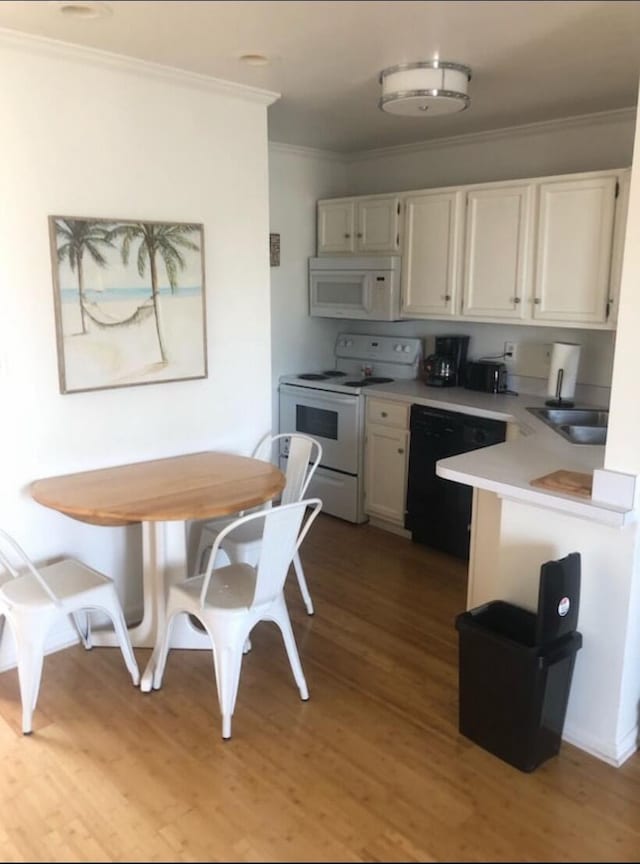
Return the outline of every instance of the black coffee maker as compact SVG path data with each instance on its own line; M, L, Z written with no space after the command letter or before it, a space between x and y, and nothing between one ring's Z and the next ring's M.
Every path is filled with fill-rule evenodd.
M470 336L440 336L435 338L435 352L424 359L423 364L423 373L422 377L425 383L430 386L457 386L463 384L463 376Z

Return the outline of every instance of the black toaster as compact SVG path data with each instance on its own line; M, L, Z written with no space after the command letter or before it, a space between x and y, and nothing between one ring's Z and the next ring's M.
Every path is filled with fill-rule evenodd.
M505 392L507 388L507 369L504 363L486 360L479 360L477 361L470 361L466 363L464 371L464 388L491 393L498 393Z

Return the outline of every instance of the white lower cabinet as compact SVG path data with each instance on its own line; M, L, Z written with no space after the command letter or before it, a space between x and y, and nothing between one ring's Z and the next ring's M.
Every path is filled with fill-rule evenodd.
M367 514L399 528L404 528L406 501L409 446L409 432L408 427L409 405L389 400L375 399L368 399L365 439L365 510Z

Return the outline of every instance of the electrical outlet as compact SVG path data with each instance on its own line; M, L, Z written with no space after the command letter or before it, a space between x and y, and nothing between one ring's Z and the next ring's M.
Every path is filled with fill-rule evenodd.
M517 350L517 343L509 341L504 342L504 355L505 359L509 360L513 363L515 363Z

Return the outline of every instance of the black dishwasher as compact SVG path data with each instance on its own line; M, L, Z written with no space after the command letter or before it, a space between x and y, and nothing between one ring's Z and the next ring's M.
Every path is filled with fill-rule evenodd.
M472 496L472 487L437 477L435 467L438 460L505 441L506 424L501 421L427 407L422 405L412 405L410 419L410 445L406 518L404 527L411 531L413 541L438 549L460 558L468 559L469 555Z

